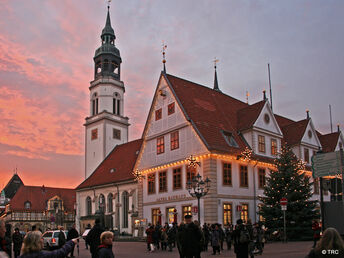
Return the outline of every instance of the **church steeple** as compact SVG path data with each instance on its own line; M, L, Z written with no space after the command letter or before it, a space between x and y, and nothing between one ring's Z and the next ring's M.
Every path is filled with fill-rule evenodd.
M95 65L95 69L94 78L95 80L105 76L108 77L112 77L119 81L120 81L120 65L122 61L120 55L120 51L116 48L115 43L116 36L115 35L114 30L111 25L111 21L110 17L109 6L108 7L106 22L105 26L102 31L101 38L101 45L95 52L94 61Z
M221 91L218 86L217 73L216 67L217 69L216 63L220 61L219 60L215 58L214 61L214 67L215 71L214 78L214 87L213 89L217 91L221 92Z

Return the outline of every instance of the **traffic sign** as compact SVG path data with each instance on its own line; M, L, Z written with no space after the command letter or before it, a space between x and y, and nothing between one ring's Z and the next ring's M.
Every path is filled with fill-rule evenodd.
M319 177L334 175L342 173L343 168L341 160L341 156L340 151L336 151L336 152L323 153L319 153L313 156L312 159L312 164L313 176L314 178Z
M286 206L288 201L287 202L287 198L284 197L280 199L280 205L282 206Z
M285 205L281 205L281 210L283 211L287 210L287 206Z

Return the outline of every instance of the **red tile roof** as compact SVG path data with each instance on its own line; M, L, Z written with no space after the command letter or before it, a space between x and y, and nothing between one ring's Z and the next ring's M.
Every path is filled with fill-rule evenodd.
M256 103L248 106L244 108L239 110L237 114L237 118L238 130L242 130L241 131L251 128L257 119L263 108L265 104L265 101L263 100L261 101Z
M335 133L331 133L324 135L319 135L318 133L318 136L322 146L322 151L325 152L334 152L338 142L340 134L339 132L333 132Z
M55 196L59 196L63 201L65 210L70 211L74 210L74 204L76 201L76 193L75 189L60 188L56 188L37 186L26 186L24 185L19 188L17 192L11 200L10 203L11 210L21 211L25 210L24 203L28 201L31 203L31 211L44 211L46 208L46 201L50 199Z
M127 143L116 146L104 160L88 178L79 185L76 189L81 189L99 185L102 185L117 182L134 179L132 172L140 149L142 144L142 139L138 139ZM113 168L115 172L110 172Z
M283 135L284 140L289 146L294 145L301 142L303 135L304 137L305 131L309 122L308 118L300 121L292 123L281 128Z

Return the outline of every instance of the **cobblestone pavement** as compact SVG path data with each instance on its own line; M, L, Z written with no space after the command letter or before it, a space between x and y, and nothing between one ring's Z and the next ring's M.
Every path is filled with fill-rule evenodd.
M153 257L158 258L162 257L171 258L179 258L178 250L174 247L173 252L163 251L156 251L151 253L146 250L146 243L142 242L114 242L113 250L116 258L130 258ZM264 253L254 257L261 258L304 258L308 253L312 246L312 242L290 242L285 244L283 243L269 243L265 245ZM219 255L212 255L211 248L210 246L207 252L202 252L201 255L202 258L207 257L235 257L233 250L229 251L225 250ZM90 258L91 256L88 250L85 249L85 245L82 239L80 245L80 252L79 257L86 258ZM77 250L75 250L75 255L77 258Z

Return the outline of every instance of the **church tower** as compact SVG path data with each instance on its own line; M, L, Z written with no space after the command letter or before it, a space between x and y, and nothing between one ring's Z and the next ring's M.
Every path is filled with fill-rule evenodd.
M120 80L121 72L121 64L122 60L120 56L120 51L116 48L115 43L116 36L111 25L109 6L107 14L106 23L101 35L101 46L95 51L94 62L94 79L90 84L90 115L86 117L85 128L85 178L88 178L116 145L128 142L128 136L129 118L124 116L124 96L125 90L124 83Z

